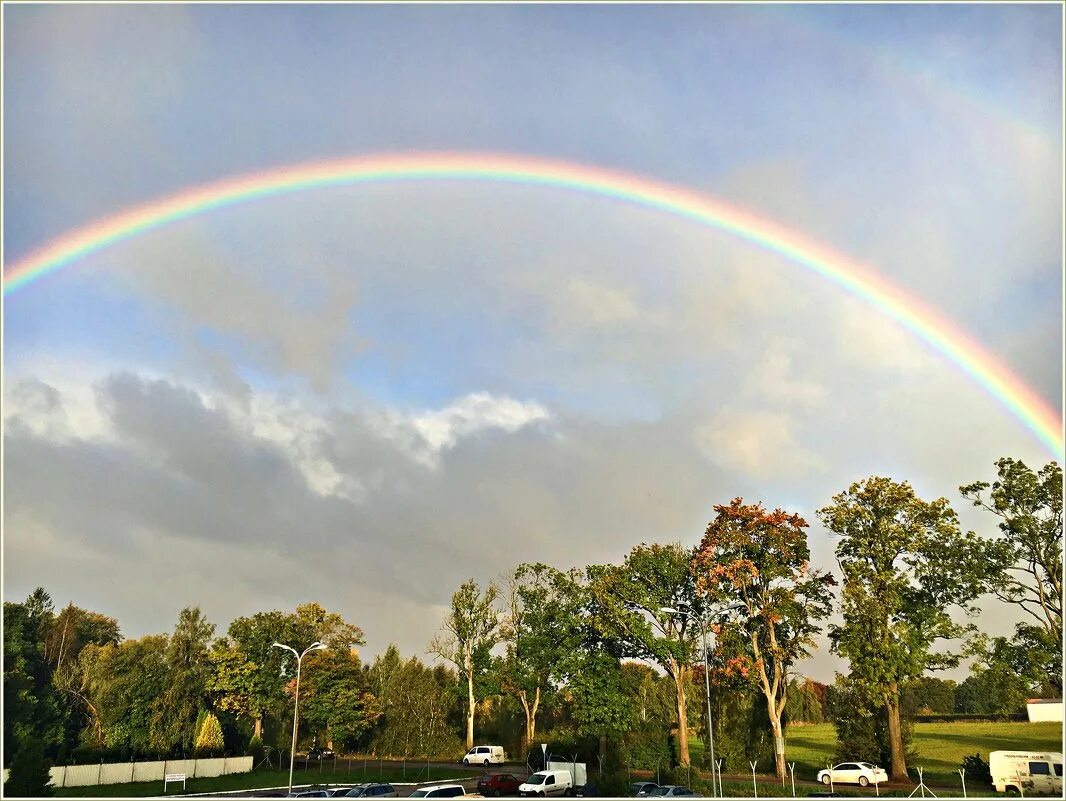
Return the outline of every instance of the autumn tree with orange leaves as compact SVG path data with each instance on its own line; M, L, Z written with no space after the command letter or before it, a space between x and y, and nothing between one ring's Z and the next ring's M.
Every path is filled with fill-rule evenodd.
M814 646L813 636L820 630L818 622L829 615L832 599L830 586L836 583L829 573L810 569L806 529L809 525L799 516L776 509L770 513L760 504L746 504L738 497L727 506L715 505L715 515L694 555L692 565L697 592L709 605L742 604L736 616L727 624L741 634L749 651L742 657L749 664L737 666L737 672L752 679L765 696L774 743L777 776L784 781L786 769L782 723L791 667Z

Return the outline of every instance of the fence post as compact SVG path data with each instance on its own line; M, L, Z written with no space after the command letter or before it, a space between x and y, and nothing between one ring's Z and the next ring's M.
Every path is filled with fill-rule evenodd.
M193 773L192 778L196 778L197 774L198 758L194 757Z
M792 796L796 798L795 783L794 772L795 762L791 762L793 763L789 763L789 769L791 780L792 792Z
M718 792L725 798L724 789L722 783L721 768L724 762L724 759L717 759L716 762L718 778ZM715 768L712 764L712 776Z
M135 761L131 756L131 768L130 783L133 783L134 779L134 771Z
M227 775L227 756L224 754L222 770L222 774L220 775Z
M963 768L958 770L962 784L963 797L967 799L967 795L965 781L965 769Z
M98 787L102 782L101 780L102 778L103 758L100 758L100 764L98 770L98 779L97 783Z
M758 797L755 768L756 770L757 761L758 760L750 762L752 768L753 784L754 797L757 799Z

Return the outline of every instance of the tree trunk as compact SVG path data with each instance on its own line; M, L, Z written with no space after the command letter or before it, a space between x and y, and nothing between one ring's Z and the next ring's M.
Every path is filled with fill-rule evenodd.
M467 720L466 747L468 751L473 748L474 742L474 714L475 710L474 703L473 676L472 669L467 673L468 683L468 701Z
M890 686L890 692L885 698L885 705L887 716L891 754L891 768L890 772L892 781L909 781L906 764L900 716L898 686L893 682Z
M256 716L254 722L253 737L258 738L262 741L263 723L263 719L261 715L260 716Z
M675 678L678 724L678 745L679 763L684 766L690 765L688 742L687 719L687 705L685 691L686 670L680 666L675 673Z
M540 690L538 686L535 691L532 705L528 704L525 693L522 694L522 701L526 717L525 738L525 745L527 749L531 748L535 737L536 725L536 717L539 706L540 696Z
M783 733L781 723L780 716L775 716L771 711L771 728L774 739L775 763L776 777L784 783L787 775L786 768L786 759L784 749Z

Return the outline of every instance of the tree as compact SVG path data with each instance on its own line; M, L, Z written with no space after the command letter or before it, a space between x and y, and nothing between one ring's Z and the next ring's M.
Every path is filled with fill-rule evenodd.
M377 720L372 743L375 752L393 755L435 756L453 758L461 743L449 722L459 699L454 691L457 679L454 673L441 666L435 669L427 666L414 656L404 661L395 645L390 645L383 654L378 656L368 670L369 688L376 698L380 715Z
M825 708L824 703L826 686L806 677L801 683L794 679L790 681L788 691L789 696L788 705L790 720L808 723L825 723Z
M833 503L817 512L826 528L841 539L835 552L844 576L841 610L844 624L829 628L833 650L849 659L852 679L863 692L862 699L867 705L878 705L885 710L891 748L891 775L894 780L908 779L900 714L900 692L902 685L931 671L958 665L961 654L932 651L938 641L957 638L974 629L954 623L949 613L952 608L973 613L972 601L985 590L995 571L995 546L977 538L972 532L961 533L956 515L945 498L928 502L918 498L909 484L874 476L833 497Z
M830 586L836 583L830 574L810 569L806 532L807 524L800 516L777 509L768 513L761 504L746 505L737 497L728 506L715 505L716 517L709 525L693 559L697 591L712 604L724 605L732 601L741 605L734 624L746 632L755 679L766 700L775 747L776 774L783 781L787 774L784 747L783 718L788 699L789 673L796 661L808 655L820 626L816 622L828 616L831 603Z
M159 750L188 752L193 749L197 716L207 705L208 685L211 674L210 648L215 626L209 623L198 608L184 608L179 614L179 618L166 649L167 679L162 693L153 705L152 736L155 745Z
M300 710L303 721L316 733L316 743L320 732L330 749L337 746L350 747L367 731L379 715L377 701L370 691L368 679L357 654L353 651L326 650L310 654L306 657L301 676L300 697Z
M126 640L116 645L86 646L79 657L82 680L80 691L87 700L93 716L89 732L89 743L122 751L132 754L157 753L151 732L157 699L164 693L169 679L169 668L166 657L169 638L165 635L149 635L135 640Z
M591 597L590 623L609 651L617 655L645 660L659 665L674 682L678 733L678 751L681 764L689 765L686 685L691 673L700 632L692 615L702 614L702 603L695 593L695 585L690 566L692 553L680 545L641 544L632 550L622 565L601 565L588 567L589 589ZM677 614L663 609L689 609L692 614Z
M501 687L519 699L525 718L522 740L523 752L533 743L536 733L537 715L545 696L551 689L554 681L562 680L567 674L567 666L581 646L578 615L581 595L575 577L540 563L519 565L509 579L507 587L507 610L501 625L501 635L507 646L506 657L501 664Z
M909 683L902 688L901 695L901 702L909 715L920 714L948 714L955 711L955 693L958 685L955 681L926 676L923 676Z
M44 651L44 641L54 621L51 599L43 589L37 588L23 604L5 602L3 619L4 629L3 643L4 741L4 763L11 763L23 743L33 738L47 751L57 748L64 741L63 715L58 697L52 685L52 671ZM33 756L27 751L26 759Z
M1019 624L1015 638L1028 648L1034 665L1023 672L1028 674L1041 673L1050 677L1052 686L1060 696L1062 691L1063 513L1062 468L1055 462L1048 463L1037 473L1018 460L1004 458L996 462L998 478L994 483L976 482L960 488L963 497L1000 518L999 528L1002 534L999 554L1001 572L997 576L992 589L1000 600L1017 606L1031 618L1030 624Z
M476 581L470 578L452 595L450 612L442 625L443 632L437 635L430 644L430 652L452 663L462 672L467 684L466 747L472 749L474 738L475 686L476 674L478 652L487 657L489 649L495 644L499 622L499 614L494 605L499 595L499 589L491 582L482 594Z
M224 746L222 729L218 719L212 712L205 712L196 736L194 750L198 755L210 755L223 750Z

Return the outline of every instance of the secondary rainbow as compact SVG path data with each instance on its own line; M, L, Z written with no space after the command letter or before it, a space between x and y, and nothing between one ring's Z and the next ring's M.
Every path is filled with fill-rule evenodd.
M986 349L929 305L891 285L875 272L848 257L776 223L702 193L640 176L568 162L505 154L467 153L419 153L415 154L385 154L301 164L228 179L183 191L89 224L60 237L5 269L3 294L7 296L39 278L113 244L165 225L243 202L310 189L339 185L435 180L488 181L559 188L615 199L666 213L730 233L759 246L782 255L866 301L927 342L973 378L1038 437L1058 460L1064 457L1062 418Z

